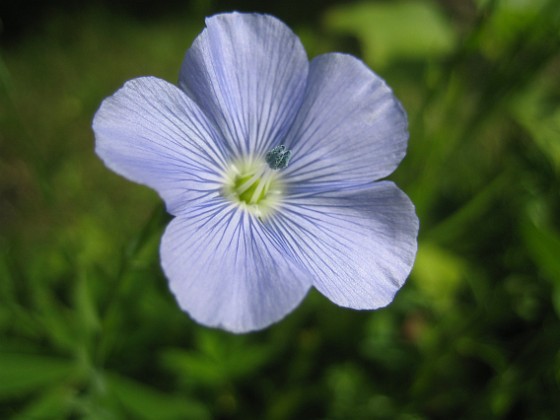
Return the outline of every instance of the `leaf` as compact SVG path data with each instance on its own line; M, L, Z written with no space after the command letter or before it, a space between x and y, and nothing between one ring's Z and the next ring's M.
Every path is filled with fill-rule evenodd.
M250 375L256 371L271 358L271 349L264 345L250 344L234 337L217 334L213 331L202 331L198 334L197 343L201 353L218 363L222 372L230 381Z
M450 252L443 249L436 244L420 242L413 273L413 278L420 289L437 305L443 310L449 309L452 303L455 292L461 282L466 267L466 263L462 259Z
M233 337L225 337L220 334L201 332L198 337L198 345L199 351L193 352L180 349L169 349L164 352L162 361L169 371L179 376L188 382L193 382L210 387L224 386L230 382L251 376L270 360L272 353L271 348L266 346L251 344Z
M551 0L503 0L499 1L481 0L477 0L479 11L487 17L479 37L478 50L490 57L496 57L510 46L516 42L518 35L534 24L536 20L542 18L548 19L547 12L548 3L552 4Z
M74 295L74 305L79 321L80 328L83 329L85 334L92 334L100 330L100 321L95 304L95 300L91 288L91 282L85 270L82 270L75 282Z
M408 1L391 3L372 3L366 2L336 7L328 12L325 19L327 27L332 30L356 36L362 45L365 61L378 68L385 66L398 59L423 59L443 56L452 51L456 42L456 35L452 28L435 4L430 2Z
M180 396L171 396L141 383L129 379L115 374L107 374L106 378L111 392L117 397L119 401L128 411L135 416L132 418L147 419L206 419L210 417L206 407L199 403L188 398Z
M162 360L168 371L172 372L183 380L189 382L193 382L211 387L223 386L226 382L227 378L220 362L215 359L199 353L192 353L179 349L169 349L164 352Z
M45 419L49 419L68 418L69 411L71 410L74 398L75 390L66 388L56 387L57 388L47 390L29 403L26 407L10 419L14 420Z
M546 158L553 164L556 171L560 174L560 107L555 105L556 99L552 97L554 90L550 83L539 79L523 93L516 98L512 105L513 114L519 124L528 131L536 145Z
M30 354L16 354L0 353L0 399L8 398L16 395L20 395L32 392L38 389L57 382L62 381L71 377L74 366L72 361Z
M522 230L523 236L529 255L546 276L551 280L553 289L552 292L552 301L557 314L560 315L560 235L549 227L545 229L539 227L531 222L528 221L522 225Z
M529 254L534 261L552 281L560 288L560 236L550 228L543 229L530 222L528 222L522 225L523 229L523 235Z

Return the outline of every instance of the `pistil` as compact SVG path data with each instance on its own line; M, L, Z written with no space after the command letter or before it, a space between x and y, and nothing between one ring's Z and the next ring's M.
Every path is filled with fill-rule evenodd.
M257 216L260 220L276 208L284 191L284 185L280 171L287 166L292 152L282 145L274 148L267 153L264 160L251 157L231 165L230 170L226 173L223 191L223 195Z

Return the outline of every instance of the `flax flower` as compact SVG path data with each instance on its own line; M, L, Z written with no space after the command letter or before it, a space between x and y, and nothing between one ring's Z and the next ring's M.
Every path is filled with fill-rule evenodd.
M321 55L309 61L299 39L284 23L268 15L231 13L207 18L206 27L186 53L177 86L152 76L133 79L103 102L93 121L97 153L109 168L129 179L155 189L164 200L169 213L174 216L163 236L160 249L162 267L180 307L202 324L239 332L261 329L282 318L295 308L312 286L339 306L357 309L375 309L389 304L410 273L416 251L418 222L412 203L394 183L380 180L393 172L405 154L408 137L406 114L384 81L353 56L335 53Z

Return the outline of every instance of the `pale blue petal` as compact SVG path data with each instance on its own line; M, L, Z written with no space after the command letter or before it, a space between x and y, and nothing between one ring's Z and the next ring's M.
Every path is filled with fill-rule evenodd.
M207 326L218 327L237 333L261 329L279 320L294 309L304 297L311 284L309 274L297 267L285 253L280 240L270 227L247 213L220 199L216 199L204 205L191 206L188 213L174 219L165 230L160 250L162 266L170 283L170 287L182 309L189 313L195 320Z
M296 35L283 23L274 17L264 15L231 13L213 16L206 20L206 28L197 38L186 54L180 74L180 85L198 104L219 129L238 157L258 154L262 156L283 139L295 117L302 102L309 65L304 49Z
M283 232L287 247L313 275L313 285L334 303L346 307L357 309L375 309L389 304L406 279L412 267L417 247L418 220L413 205L405 194L389 181L372 184L370 188L357 192L324 193L289 199L272 222L277 230Z
M223 170L227 161L228 151L196 104L176 86L154 77L146 77L132 80L128 82L112 96L104 100L94 119L93 124L96 140L96 151L109 168L129 179L154 188L165 200L169 213L176 214L190 201L219 194L223 177Z
M406 114L390 89L382 80L359 60L349 55L333 53L317 57L311 63L304 103L300 109L296 120L284 144L293 151L289 167L284 171L295 191L321 188L325 190L340 189L365 184L389 175L394 170L405 155L408 137Z

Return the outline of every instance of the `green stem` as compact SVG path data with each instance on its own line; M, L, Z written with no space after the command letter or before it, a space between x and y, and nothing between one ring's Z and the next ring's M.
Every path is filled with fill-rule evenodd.
M118 326L119 316L121 313L119 303L128 293L132 284L133 277L129 273L134 261L155 233L159 233L168 216L163 205L159 204L153 211L143 228L130 242L123 252L116 277L116 285L107 304L102 312L101 337L99 344L97 348L95 360L98 365L102 365L114 345L116 337L121 334L114 334Z

